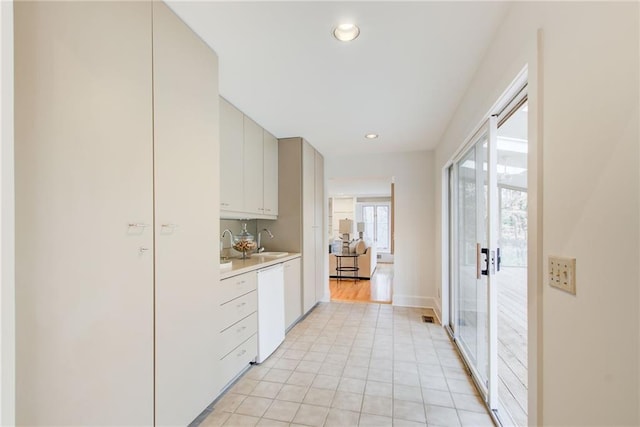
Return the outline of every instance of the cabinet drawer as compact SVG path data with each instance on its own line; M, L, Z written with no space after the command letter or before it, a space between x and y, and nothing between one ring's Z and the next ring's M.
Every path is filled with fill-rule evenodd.
M257 287L257 276L255 271L246 273L226 279L221 280L221 305L229 301L256 289Z
M232 350L244 342L251 336L257 333L257 313L254 313L242 320L230 326L219 334L220 355L223 356L227 355Z
M226 384L239 374L247 365L257 357L257 334L254 334L242 344L234 349L220 360L220 372L223 377L223 384Z
M221 322L220 321L221 331L251 314L257 311L257 292L254 290L240 297L230 301L221 306L220 316Z

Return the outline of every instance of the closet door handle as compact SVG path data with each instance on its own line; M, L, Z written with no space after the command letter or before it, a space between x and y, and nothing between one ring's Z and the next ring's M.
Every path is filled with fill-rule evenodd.
M175 228L179 227L179 225L171 223L165 223L167 224L162 224L161 227L166 228Z
M143 254L148 251L149 251L149 248L144 247L140 247L139 250L139 254Z
M144 228L149 227L149 224L143 223L130 223L129 222L128 227L133 228Z

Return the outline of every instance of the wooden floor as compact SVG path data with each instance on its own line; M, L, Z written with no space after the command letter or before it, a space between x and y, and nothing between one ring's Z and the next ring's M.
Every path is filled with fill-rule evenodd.
M393 271L393 264L378 263L374 274L370 280L357 280L343 279L339 281L335 279L330 279L330 285L331 301L337 301L370 302L387 303L391 303L392 299Z
M528 426L527 409L527 297L526 281L527 269L519 267L503 268L500 275L496 275L499 279L498 287L499 291L498 296L498 370L499 381L498 392L500 399L515 422L519 426Z

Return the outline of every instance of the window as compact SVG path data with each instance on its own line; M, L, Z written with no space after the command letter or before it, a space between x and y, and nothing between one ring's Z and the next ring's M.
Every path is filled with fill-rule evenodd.
M390 203L377 203L373 204L362 204L362 218L365 225L365 238L372 240L376 245L378 252L386 253L390 253L391 246L390 225Z

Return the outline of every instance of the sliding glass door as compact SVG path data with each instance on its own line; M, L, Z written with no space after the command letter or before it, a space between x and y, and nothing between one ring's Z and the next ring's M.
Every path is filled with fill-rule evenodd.
M449 265L451 313L449 324L458 347L469 367L485 402L503 424L527 425L526 402L527 397L526 326L526 261L527 233L526 220L527 198L526 184L527 160L526 118L527 106L524 88L499 114L490 117L469 141L466 147L454 160L447 173L449 180L449 245L450 261ZM502 259L508 267L501 273Z
M457 339L461 345L461 349L478 378L481 388L486 396L489 377L488 302L489 269L488 264L488 207L488 156L489 128L487 123L476 135L471 146L454 165L456 181L455 189L457 196L456 204L457 218L455 225L457 261L455 265L457 281L456 298Z

